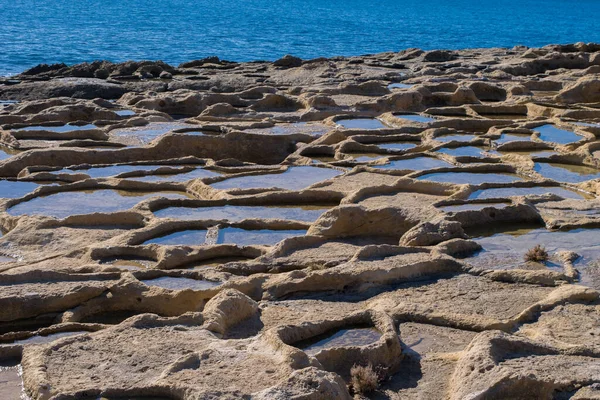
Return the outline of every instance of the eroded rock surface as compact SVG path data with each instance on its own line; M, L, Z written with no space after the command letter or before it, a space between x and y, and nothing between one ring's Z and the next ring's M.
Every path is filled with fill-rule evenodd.
M213 57L173 67L161 62L96 63L35 67L0 85L0 393L40 400L89 399L359 399L583 399L600 397L600 142L600 44L579 44L538 48L421 51L417 49L359 57L307 60L288 55L275 62L233 63ZM378 390L358 394L351 382L354 365L371 366L379 378Z

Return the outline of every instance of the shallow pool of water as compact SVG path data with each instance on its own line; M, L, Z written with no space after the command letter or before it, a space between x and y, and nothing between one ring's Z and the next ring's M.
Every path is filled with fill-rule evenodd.
M450 148L444 148L437 150L437 152L449 155L455 157L473 157L482 158L488 156L495 156L499 154L498 152L486 148L471 146L462 146L464 147Z
M0 263L5 263L12 262L16 261L16 259L2 255L0 255Z
M86 169L69 169L69 168L57 171L56 173L69 174L85 174L93 178L100 178L113 177L118 175L135 171L152 171L165 166L163 165L112 165L114 166L94 167Z
M27 399L27 397L22 397L23 393L23 382L20 373L20 364L8 367L0 367L0 399L12 400Z
M0 180L0 198L18 198L22 197L38 188L40 185L32 182L4 180Z
M434 138L437 142L447 143L452 141L467 142L477 138L477 136L473 134L454 134L452 135L448 135L438 136Z
M413 142L391 142L389 143L384 143L378 144L378 147L382 149L389 150L394 150L398 151L403 150L408 150L417 147L417 144Z
M411 88L415 85L410 84L398 83L392 83L387 86L389 90L390 89L406 89Z
M508 188L494 188L479 190L472 193L469 197L469 199L479 199L502 198L517 196L528 196L533 195L538 196L546 194L554 194L567 199L582 199L586 197L583 194L560 187L534 187L522 188L510 187Z
M552 255L558 251L573 251L583 257L577 263L583 265L596 260L600 257L600 229L577 229L569 231L550 231L543 228L519 227L508 227L502 232L492 232L472 238L482 246L483 250L471 257L465 260L471 264L486 268L497 268L501 269L512 268L521 268L525 265L524 256L528 250L539 244L545 247L551 257L549 266L561 268L560 260L553 260Z
M426 170L435 168L450 167L454 165L442 160L431 157L416 157L414 158L390 161L388 164L375 166L374 168L382 169L401 170Z
M397 118L404 120L415 122L423 123L427 123L432 122L436 120L435 118L419 115L413 114L403 114L395 115L397 114L393 115Z
M73 331L69 332L62 332L50 334L45 336L37 335L29 338L16 341L12 344L24 345L49 343L53 341L61 338L73 336L88 333L90 333L86 331Z
M162 277L153 279L145 280L140 281L149 286L155 286L171 290L183 290L187 289L196 290L205 290L213 288L220 285L222 282L217 282L205 280L199 280L187 278L179 277Z
M419 180L426 180L436 182L440 182L458 184L470 184L475 185L483 183L510 183L522 180L521 178L516 175L508 173L486 173L464 172L443 172L441 173L434 173L423 175L417 178Z
M145 145L160 136L166 133L177 129L190 128L195 127L193 125L177 122L153 122L145 126L126 128L121 128L110 131L110 136L115 139L115 141L132 146Z
M82 131L86 130L97 129L98 127L93 124L82 125L80 126L67 124L60 126L30 126L22 128L14 129L12 130L16 132L23 131L42 131L60 133L64 133L76 131Z
M277 188L287 190L301 190L314 184L334 177L343 173L335 169L307 166L289 167L284 173L255 175L232 178L219 182L210 185L216 189L228 189Z
M234 244L243 246L250 245L273 245L287 238L306 235L306 230L272 230L268 229L258 230L247 230L239 228L229 227L219 229L218 234L217 244Z
M553 124L547 124L542 126L534 128L532 129L540 133L539 138L544 141L548 142L552 142L562 144L567 144L576 142L584 138L583 137L574 133L574 132L556 128Z
M113 257L102 259L99 264L107 264L124 269L133 271L150 268L156 264L156 261L151 259L132 256L131 257L125 256L119 257Z
M531 134L503 133L499 139L495 140L495 143L500 144L501 144L518 141L525 141L530 142L531 140Z
M351 156L353 161L358 162L368 162L387 157L388 156L384 154L370 153L350 153L349 155Z
M25 202L20 203L7 210L10 215L43 215L58 218L63 218L73 215L97 213L108 213L128 210L140 202L150 198L159 196L173 199L190 198L185 193L171 192L138 192L107 189L100 190L62 192L35 198Z
M308 354L313 355L323 350L338 347L365 346L376 342L381 338L381 334L376 328L352 328L350 329L344 329L331 333L332 332L326 333L303 343L299 343L296 345Z
M486 208L494 208L499 209L507 207L511 203L471 203L469 204L453 205L443 206L437 207L441 210L448 212L473 211L479 211Z
M200 179L213 177L220 176L219 173L201 168L197 168L189 172L177 174L160 174L150 175L141 177L137 177L127 178L133 180L147 182L185 182L194 179Z
M554 163L535 163L534 170L544 177L561 182L574 183L578 183L593 179L600 178L600 170L586 166L566 164Z
M325 206L291 206L287 205L277 206L249 206L226 205L222 206L198 207L170 207L153 212L158 218L173 218L181 220L227 220L231 222L254 218L259 219L279 219L312 222L331 207Z
M171 245L187 245L191 246L202 245L206 243L207 229L200 229L198 230L184 230L171 233L161 236L150 239L141 244L147 245L148 244Z
M373 118L354 118L350 119L342 119L335 122L344 128L349 129L361 129L372 130L376 129L387 128L387 126L377 119Z
M248 129L243 132L262 134L277 135L284 135L300 133L303 134L308 134L312 136L320 136L328 132L332 127L319 123L297 122L298 123L284 124L279 124L273 127L267 128Z
M118 116L125 117L136 115L136 112L132 110L117 110L115 111L114 111Z

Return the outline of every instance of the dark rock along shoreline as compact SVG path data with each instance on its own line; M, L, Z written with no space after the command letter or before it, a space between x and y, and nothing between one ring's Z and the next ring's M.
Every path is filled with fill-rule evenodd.
M600 234L600 140L600 44L581 43L532 48L407 51L306 61L289 55L273 62L236 63L213 57L172 66L159 61L41 65L0 81L0 282L0 361L22 367L22 381L16 369L0 371L0 397L20 396L21 388L33 399L125 398L190 399L218 398L287 399L388 399L597 398L600 388ZM359 394L351 367L369 364L380 373L377 391ZM538 243L546 247L548 260L526 261L523 256ZM318 350L302 351L318 342Z

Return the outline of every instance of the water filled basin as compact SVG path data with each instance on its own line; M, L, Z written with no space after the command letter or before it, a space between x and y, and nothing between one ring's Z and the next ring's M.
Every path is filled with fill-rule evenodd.
M302 230L271 230L267 229L259 230L247 230L239 228L227 227L228 228L219 229L217 243L220 244L235 244L244 246L247 245L273 245L287 238L305 235L306 231Z
M325 206L247 206L226 205L222 206L200 207L170 207L153 212L158 218L173 218L183 220L220 220L237 221L254 218L259 219L279 219L312 222L315 220L330 207Z
M593 179L600 178L600 170L586 166L566 164L554 163L535 163L534 170L544 177L561 182L574 183L578 183Z
M535 128L532 130L539 132L539 138L544 141L548 142L552 142L562 144L567 144L576 142L584 138L582 136L578 135L573 132L556 128L555 125L548 124Z
M388 164L375 166L374 168L382 169L401 170L426 170L436 168L448 167L452 167L453 165L443 160L431 157L416 157L414 158L390 161Z
M108 213L127 210L144 200L159 196L173 199L184 198L188 198L187 194L175 192L139 192L104 189L102 190L80 191L73 191L57 193L45 196L37 197L25 202L20 203L10 208L7 212L12 215L43 215L58 218L64 218L72 215L98 213Z
M484 148L472 146L463 146L465 147L449 148L444 148L437 150L437 152L449 155L455 157L474 157L481 158L487 155L498 155L498 152Z
M217 282L205 280L199 280L187 278L179 277L162 277L153 279L145 280L140 281L149 286L155 286L171 290L183 290L187 289L196 290L204 290L213 288L220 285L222 282Z
M377 119L373 118L355 118L351 119L343 119L336 121L337 124L347 129L362 129L371 130L376 129L387 128L387 126Z
M299 343L297 344L302 350L308 354L313 355L323 350L338 347L365 346L376 342L381 338L381 334L376 328L352 328L339 330L333 333L327 333L314 338L306 343Z
M585 198L583 194L560 187L532 187L522 188L510 187L508 188L494 188L479 190L472 193L469 197L469 199L479 199L502 198L516 196L528 196L533 195L538 196L546 194L554 194L567 199L580 199Z
M417 178L419 180L426 180L436 182L440 182L458 184L472 184L474 185L484 183L510 183L522 180L521 178L513 174L507 173L486 173L464 172L444 172L442 173L434 173L423 175Z
M289 167L284 173L255 175L231 178L223 181L211 184L214 189L234 189L271 188L273 187L286 190L300 190L319 182L329 179L342 174L342 172L334 169L314 167L310 166Z
M378 144L378 147L382 149L390 150L394 150L398 151L403 150L408 150L417 147L417 146L418 145L413 142L394 142L390 143L384 143Z
M406 114L402 115L393 115L397 118L413 122L426 123L432 122L436 120L435 118L420 115L412 114Z

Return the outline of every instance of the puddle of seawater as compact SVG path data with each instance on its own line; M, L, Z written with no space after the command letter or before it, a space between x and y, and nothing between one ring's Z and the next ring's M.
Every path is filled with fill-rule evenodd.
M49 343L53 341L61 338L73 336L88 333L90 333L86 331L73 331L69 332L63 332L55 333L44 336L39 335L33 336L29 338L16 341L12 344L24 345L37 344L42 344Z
M580 255L581 259L576 263L583 266L600 258L600 229L577 229L569 231L550 231L543 228L521 227L508 228L502 232L491 232L472 238L482 246L483 250L465 260L476 266L487 268L521 268L525 265L524 256L526 251L539 244L544 246L550 255L558 251L573 251ZM554 267L561 267L561 265L551 261L547 266ZM586 271L582 267L581 271L583 275Z
M145 245L149 244L172 245L188 245L192 246L197 245L202 245L206 243L207 229L200 229L198 230L187 230L179 231L171 233L161 236L153 238L148 240L143 243Z
M418 145L413 142L392 142L388 143L384 143L378 144L378 147L382 149L389 150L394 150L398 151L403 150L408 150L417 147L417 146Z
M253 175L231 178L223 181L211 184L214 189L230 189L277 188L287 190L301 190L314 184L334 177L343 173L334 169L314 167L310 166L289 167L284 173Z
M477 136L473 134L454 134L452 135L448 135L438 136L434 138L437 142L447 143L452 141L467 142L477 138Z
M0 161L3 160L7 159L14 155L19 153L19 151L9 149L9 148L2 146L0 146Z
M16 132L27 131L42 131L60 133L66 133L76 131L81 131L94 129L98 129L97 125L92 124L82 125L80 126L67 124L60 126L30 126L22 128L14 129L12 130Z
M417 178L419 180L425 180L442 183L463 184L472 184L474 185L484 183L510 183L522 180L521 178L516 175L508 173L486 173L464 172L443 172L439 173L434 173L423 175Z
M529 134L507 133L503 133L499 139L495 140L495 143L500 144L501 144L518 141L523 141L530 142L531 140L531 135Z
M365 346L376 342L381 338L381 334L376 328L352 328L348 329L342 329L335 332L329 332L306 341L295 344L298 348L300 348L306 353L312 355L316 354L322 350L338 347Z
M150 268L156 264L156 261L148 258L121 256L123 257L112 257L103 259L98 263L111 265L123 269L134 271Z
M562 144L567 144L576 142L584 138L583 137L573 132L556 128L553 124L547 124L542 126L534 128L532 129L540 133L539 138L544 141L548 142L552 142Z
M187 289L196 290L204 290L213 288L220 285L222 282L217 282L205 280L199 280L187 278L179 277L162 277L153 279L145 280L140 281L149 286L155 286L171 290L183 290Z
M63 192L37 197L25 202L20 203L8 209L8 213L15 216L27 214L30 215L43 215L58 218L63 218L74 215L97 213L108 213L127 210L144 200L158 196L174 199L179 199L190 198L185 193L171 192L140 192L105 189L100 190L80 191L73 191Z
M298 236L302 236L306 234L306 230L272 230L268 229L258 230L247 230L239 228L229 227L225 228L219 229L218 234L217 244L234 244L243 246L252 245L274 245L285 239Z
M479 190L472 193L469 197L469 199L479 199L502 198L517 196L540 196L546 194L553 194L568 199L582 199L586 197L578 192L566 189L562 187L523 187L521 188L513 187L507 188L494 188Z
M406 89L411 88L415 85L400 83L392 83L392 84L387 85L388 89Z
M343 128L350 129L363 129L370 130L386 128L388 127L379 120L375 118L352 118L350 119L342 119L335 122Z
M435 118L423 116L422 115L410 114L394 114L394 117L405 120L412 121L412 122L427 123L432 122L436 120Z
M29 399L29 397L25 395L23 387L23 381L21 375L21 367L18 363L17 365L5 366L0 366L0 399L13 400L22 400Z
M0 180L0 198L18 198L22 197L38 188L40 185L34 182L18 181L4 180Z
M13 262L17 261L17 260L11 257L7 257L7 256L0 255L0 264L3 263Z
M145 171L143 172L153 171L166 165L112 165L114 166L98 167L93 167L86 169L63 169L55 172L55 173L72 174L85 174L93 178L100 178L113 177L118 175L135 171Z
M314 221L330 207L325 206L292 206L288 205L274 206L247 206L226 205L222 206L198 207L170 207L153 212L158 218L172 218L182 220L227 220L233 222L251 218L260 219L278 219L310 222Z
M431 157L416 157L414 158L390 161L388 164L382 165L374 166L374 168L382 169L403 170L426 170L436 168L448 167L452 167L453 165L443 160Z
M178 129L188 128L192 128L195 126L189 124L174 122L153 122L142 127L122 128L110 131L110 135L117 141L129 145L145 145L160 136L168 132Z
M437 207L441 210L448 212L473 211L479 211L490 207L498 209L504 208L510 205L509 203L468 203L470 204L450 205Z
M262 134L279 135L297 134L295 133L308 134L314 136L320 136L328 132L332 128L328 126L320 123L296 122L298 123L280 124L270 128L247 129L243 132Z
M127 179L132 179L137 181L150 182L185 182L194 179L200 179L213 177L220 176L219 173L201 168L197 168L194 170L189 172L177 174L164 174L150 175L142 177L132 177Z
M474 157L481 158L491 155L495 156L499 154L496 150L490 150L485 148L472 146L462 146L464 147L450 148L444 148L437 150L437 152L449 155L455 157Z
M388 156L384 154L370 153L349 153L349 154L352 158L353 161L358 162L367 162L372 161L386 157Z
M131 116L136 115L136 112L132 110L117 110L115 111L114 111L117 115L123 117L127 117Z
M574 183L578 183L594 179L600 178L600 170L586 166L566 164L554 163L535 163L534 170L544 177L560 182Z

